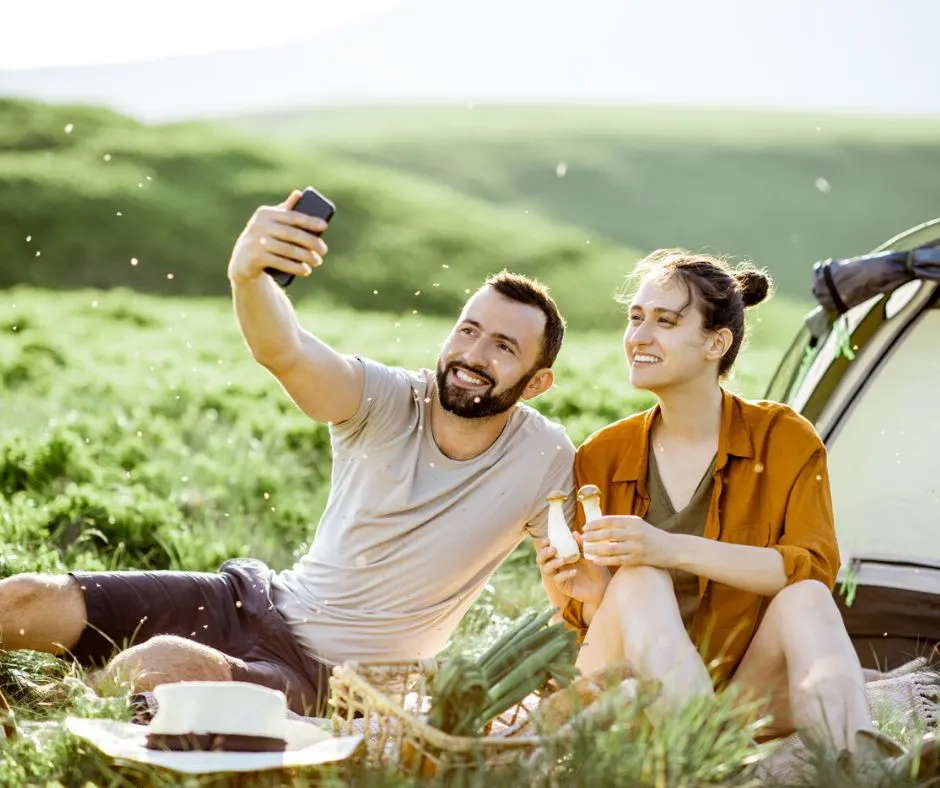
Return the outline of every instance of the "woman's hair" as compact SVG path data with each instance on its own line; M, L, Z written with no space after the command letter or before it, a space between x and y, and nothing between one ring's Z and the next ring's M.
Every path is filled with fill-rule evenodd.
M707 331L729 328L733 337L731 345L719 363L719 376L725 375L732 367L744 340L746 331L744 316L745 309L758 305L771 295L773 282L769 275L746 264L732 268L725 259L705 254L697 254L681 249L660 249L651 253L638 264L631 279L652 279L659 282L666 282L678 279L689 291L689 300L682 308L683 313L693 303L697 305L702 315L703 328ZM623 294L616 299L621 303L629 304L630 296Z

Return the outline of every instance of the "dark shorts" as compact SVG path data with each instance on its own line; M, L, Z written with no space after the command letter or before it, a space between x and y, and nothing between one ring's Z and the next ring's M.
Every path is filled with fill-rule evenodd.
M174 635L203 644L228 656L234 680L259 684L285 692L290 710L303 715L326 716L330 668L305 652L271 602L269 570L263 562L251 559L236 559L223 563L218 573L204 573L164 571L70 572L81 584L87 612L87 624L71 655L81 664L90 667L103 666L116 652L144 642L157 635Z

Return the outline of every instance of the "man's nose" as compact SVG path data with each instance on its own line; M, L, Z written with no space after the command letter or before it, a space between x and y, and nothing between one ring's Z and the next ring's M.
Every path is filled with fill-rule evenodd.
M467 347L463 354L468 363L473 364L482 365L483 361L486 356L485 342L478 340Z
M478 367L489 368L490 354L486 343L481 340L477 340L467 348L464 355L468 363Z

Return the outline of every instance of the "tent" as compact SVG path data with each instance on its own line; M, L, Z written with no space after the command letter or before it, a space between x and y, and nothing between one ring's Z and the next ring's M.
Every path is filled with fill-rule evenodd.
M890 670L918 655L931 656L940 640L940 354L940 218L897 235L867 256L816 263L812 273L812 291L818 305L809 313L771 380L766 398L787 403L813 423L827 445L834 509L842 562L836 598L863 666Z

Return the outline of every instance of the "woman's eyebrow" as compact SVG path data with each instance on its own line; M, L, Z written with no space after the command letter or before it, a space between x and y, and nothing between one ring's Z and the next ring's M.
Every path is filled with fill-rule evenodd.
M665 307L653 307L651 311L656 314L664 314L673 316L677 318L683 316L681 311ZM644 311L643 307L639 305L633 305L629 308L631 312L638 311Z

